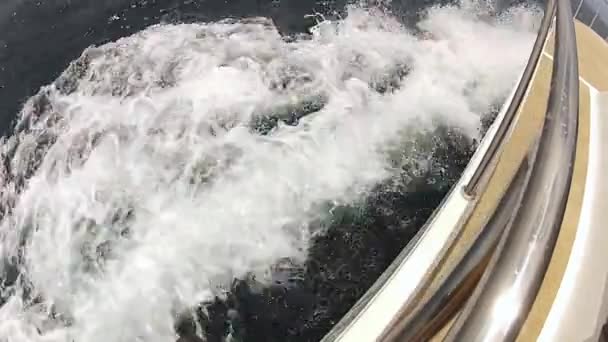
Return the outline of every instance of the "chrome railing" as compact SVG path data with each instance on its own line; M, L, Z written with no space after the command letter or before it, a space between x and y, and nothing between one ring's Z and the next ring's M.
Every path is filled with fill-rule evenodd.
M426 340L440 327L447 323L461 308L476 286L505 229L511 223L513 214L521 203L524 190L528 185L530 177L530 160L525 158L518 171L493 215L454 269L444 279L426 301L420 305L391 329L389 340L417 341ZM544 17L537 38L532 56L537 57L542 51L555 15L556 1L550 0L547 4ZM525 84L524 93L527 89L533 73L537 66L538 59L533 64L529 63L527 69L531 70L527 80L522 79L520 85ZM520 105L522 98L518 99L514 98L509 108L514 116ZM493 154L503 142L501 139L495 139L497 144ZM505 123L505 134L510 125ZM477 182L472 182L468 185L477 186ZM488 160L496 156L490 154Z
M550 259L563 216L572 174L576 142L578 107L578 75L575 36L570 4L566 0L548 1L545 16L535 47L543 47L557 7L555 61L553 67L552 81L546 119L540 139L520 166L515 177L490 220L459 263L428 299L408 316L391 328L386 340L397 341L426 341L454 316L468 298L468 303L447 336L447 340L480 341L511 340L517 335L535 297ZM517 110L522 99L510 105ZM470 296L476 286L476 294ZM531 70L536 68L537 60ZM483 280L479 281L485 270ZM526 80L526 89L530 80Z
M499 148L503 143L508 131L512 126L513 120L525 95L533 75L535 69L543 50L545 41L552 23L555 12L554 0L548 0L543 19L535 42L527 63L512 99L508 107L503 120L498 127L495 137L490 144L479 165L464 188L465 194L471 197L475 196L478 190L482 180L489 170L488 168L497 157Z
M439 286L429 299L419 306L407 317L392 327L388 340L395 341L427 341L459 311L472 293L489 261L500 237L511 220L513 212L521 201L521 197L529 179L529 166L528 161L524 160L504 196L500 202L497 208L505 208L492 217L457 265Z
M498 247L477 288L447 335L446 341L496 341L515 340L527 316L537 294L552 256L564 214L571 182L575 155L578 124L578 75L576 38L572 11L568 0L556 0L555 52L547 113L540 139L527 158L531 166L528 185L525 189L517 210L513 213L512 222L503 235ZM501 209L493 215L502 215Z
M490 220L454 270L444 280L427 301L406 311L410 313L398 320L383 333L382 341L412 341L427 340L467 303L447 336L448 340L510 340L516 335L533 302L551 257L564 212L571 179L576 141L578 106L578 75L576 49L572 11L568 0L549 0L540 30L528 63L503 120L499 126L490 146L473 176L465 186L465 193L474 196L481 187L486 174L498 156L498 152L513 124L516 114L528 88L543 51L553 20L557 16L555 53L547 116L539 139L523 162ZM345 328L395 270L387 272L324 340L333 340Z

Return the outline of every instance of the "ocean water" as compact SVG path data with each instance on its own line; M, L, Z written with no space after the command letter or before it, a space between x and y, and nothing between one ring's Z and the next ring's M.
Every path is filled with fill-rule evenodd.
M0 110L4 137L0 141L0 218L0 341L175 341L179 336L194 341L196 335L210 341L317 341L329 330L374 281L415 234L459 176L483 132L482 122L498 109L526 62L540 17L539 9L519 5L493 17L482 3L439 5L401 2L361 3L282 1L63 1L9 1L0 6Z

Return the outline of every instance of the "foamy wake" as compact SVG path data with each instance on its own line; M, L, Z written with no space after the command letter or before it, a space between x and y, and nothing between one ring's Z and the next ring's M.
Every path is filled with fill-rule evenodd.
M538 13L520 9L493 23L480 21L468 10L445 8L432 10L420 26L431 34L432 40L418 39L389 15L352 7L344 20L320 22L309 36L283 38L268 19L232 20L206 24L160 25L107 45L88 49L56 82L26 103L14 135L0 143L4 166L0 171L1 199L0 256L0 282L18 269L20 278L1 292L7 303L0 307L0 341L175 341L174 318L185 309L212 296L235 277L256 273L258 280L267 279L268 267L282 258L304 261L311 234L309 223L321 218L325 202L351 203L366 196L372 187L393 174L386 151L398 149L412 130L426 129L439 122L460 126L475 136L481 113L504 98L524 64L534 38ZM277 116L289 122L275 124Z

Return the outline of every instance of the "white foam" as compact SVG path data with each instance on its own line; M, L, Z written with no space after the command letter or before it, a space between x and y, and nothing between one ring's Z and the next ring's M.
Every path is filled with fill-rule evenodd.
M270 22L262 19L199 24L154 26L127 38L84 52L89 65L73 93L64 94L54 84L45 89L52 109L36 113L34 99L25 106L21 125L33 127L1 142L3 159L16 147L10 175L1 173L2 205L12 209L0 224L0 255L6 259L18 255L20 239L25 238L26 250L21 268L39 301L22 301L23 286L19 282L0 311L0 341L174 341L173 324L178 311L212 296L218 287L228 285L231 279L251 272L263 279L269 267L283 257L304 261L311 232L306 225L321 214L316 208L327 201L352 202L363 197L372 187L392 175L384 150L399 143L406 128L426 129L434 119L462 127L475 136L480 115L508 93L532 46L538 13L509 15L514 22L485 23L476 19L470 12L453 8L434 9L420 25L436 38L421 41L388 15L352 8L344 20L322 22L312 30L313 36L287 43ZM322 111L303 118L297 126L281 125L267 136L256 134L246 127L254 117L316 95L327 99ZM399 63L407 63L412 69L399 90L380 95L368 85ZM43 161L20 193L15 180L37 158ZM293 81L284 91L271 90L269 84L285 77ZM40 147L41 135L56 138L49 148ZM59 314L49 319L51 307Z

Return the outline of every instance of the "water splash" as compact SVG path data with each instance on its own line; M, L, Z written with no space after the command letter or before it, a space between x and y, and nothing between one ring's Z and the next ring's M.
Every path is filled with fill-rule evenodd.
M14 135L1 141L1 181L0 270L6 280L0 296L6 300L0 311L0 336L12 341L174 341L174 323L179 313L196 303L210 299L234 279L253 273L258 281L270 281L270 266L286 258L297 264L305 261L311 237L325 232L310 228L327 214L326 207L359 202L378 184L394 176L391 154L402 149L415 132L432 128L437 122L457 126L475 138L480 116L509 92L532 44L537 13L518 11L502 21L481 21L471 12L456 8L435 8L419 26L434 38L421 39L384 12L351 8L344 20L319 22L308 36L282 37L270 21L260 17L203 24L158 25L113 43L89 49L56 81L26 103Z

